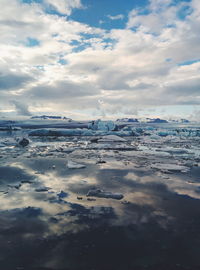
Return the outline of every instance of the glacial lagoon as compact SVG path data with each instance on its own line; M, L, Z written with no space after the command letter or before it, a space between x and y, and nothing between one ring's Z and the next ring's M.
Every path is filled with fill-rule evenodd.
M0 269L5 270L116 270L148 270L200 269L199 249L200 245L200 136L198 125L136 124L121 125L117 130L102 129L98 130L85 128L85 124L75 127L81 134L69 134L75 129L66 129L62 127L32 127L18 124L16 129L4 123L1 128L0 137ZM26 138L29 142L27 146L20 145L21 138Z

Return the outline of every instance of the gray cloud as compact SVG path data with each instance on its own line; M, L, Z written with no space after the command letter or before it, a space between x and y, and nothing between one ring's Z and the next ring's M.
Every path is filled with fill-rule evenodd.
M70 81L58 81L51 85L42 84L37 86L31 89L28 94L29 95L33 98L37 98L41 100L49 100L53 99L60 100L67 99L80 97L93 96L99 93L99 90L95 87L97 86L90 84L92 83L77 83Z
M196 94L200 95L200 78L193 78L189 79L185 79L177 82L175 82L170 85L170 84L166 87L166 91L168 94L182 96L196 96Z
M27 83L33 80L33 78L31 76L27 75L20 75L13 73L4 74L0 73L0 90L8 90L17 89L23 86Z

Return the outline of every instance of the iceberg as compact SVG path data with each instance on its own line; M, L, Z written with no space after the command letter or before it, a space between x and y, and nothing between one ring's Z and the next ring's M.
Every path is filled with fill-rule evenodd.
M93 120L90 124L89 122L88 128L94 130L109 131L116 131L118 130L118 126L112 121L105 121L98 120L94 121Z

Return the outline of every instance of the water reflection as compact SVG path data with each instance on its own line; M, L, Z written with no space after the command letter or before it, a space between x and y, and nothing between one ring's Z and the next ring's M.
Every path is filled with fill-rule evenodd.
M200 209L199 192L196 184L188 183L188 179L193 179L193 174L184 176L180 174L169 175L169 177L163 178L156 172L143 167L139 168L128 166L124 164L117 168L115 162L108 162L101 166L89 163L85 169L77 170L71 170L66 167L66 160L57 158L33 159L20 159L0 168L1 179L0 186L0 267L5 270L22 269L80 270L85 269L107 270L112 269L149 269L153 270L164 269L197 269L200 265L199 255L200 237ZM86 195L91 188L99 188L114 192L120 192L124 194L124 199L119 201L111 199L95 198L96 200L89 201Z

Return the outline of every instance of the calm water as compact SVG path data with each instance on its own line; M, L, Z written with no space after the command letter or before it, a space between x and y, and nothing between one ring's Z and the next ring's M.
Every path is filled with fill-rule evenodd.
M190 196L190 190L187 195L188 185L181 185L181 181L185 183L199 175L199 169L192 173L183 177L181 173L171 176L170 180L161 181L158 175L144 167L138 168L133 168L122 165L118 162L109 162L103 165L88 165L86 169L76 170L70 170L66 168L66 160L57 158L12 159L5 165L0 167L1 186L0 201L1 214L0 219L0 269L4 270L23 269L92 269L128 269L200 269L200 199ZM88 201L86 195L89 189L99 187L114 192L120 192L124 194L124 199L119 200L96 198L96 201ZM175 186L179 185L185 195L174 191L172 181ZM198 185L195 189L196 197L200 191ZM83 200L77 200L78 195Z

